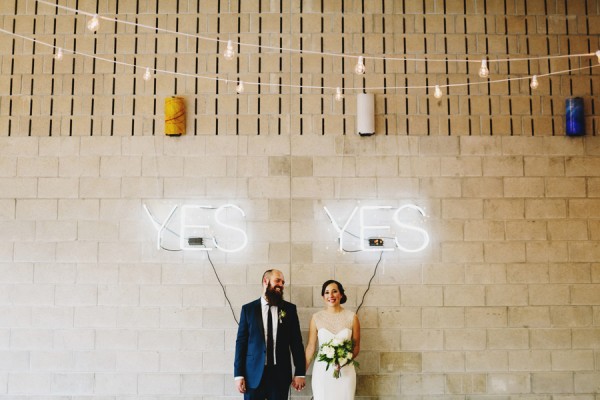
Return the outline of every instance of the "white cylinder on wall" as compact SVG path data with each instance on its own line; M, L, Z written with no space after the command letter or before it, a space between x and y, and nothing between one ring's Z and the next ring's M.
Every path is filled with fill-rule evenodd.
M374 94L370 93L359 93L357 96L357 115L356 122L357 134L364 136L369 136L375 134L374 107Z

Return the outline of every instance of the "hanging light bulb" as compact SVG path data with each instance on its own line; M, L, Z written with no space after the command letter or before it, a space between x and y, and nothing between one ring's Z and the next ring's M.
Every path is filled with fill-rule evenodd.
M62 48L58 47L55 55L55 59L59 61L63 59L63 52Z
M440 85L436 85L435 88L434 92L434 96L436 99L440 99L443 95L442 91L439 86Z
M239 95L240 94L244 92L244 86L243 81L239 81L238 85L236 87L236 91Z
M98 15L96 14L94 14L92 18L88 21L87 26L88 30L93 31L91 32L96 32L99 26L99 22Z
M489 70L487 66L487 62L486 59L483 59L479 71L479 76L482 78L487 78L489 75Z
M598 59L599 64L600 62L600 50L597 50L596 53L595 53Z
M539 83L537 79L537 75L533 75L532 79L530 83L530 85L531 89L535 90L536 89L539 87Z
M336 101L341 102L343 100L343 96L342 91L340 87L338 87L337 86L336 91L334 98Z
M151 79L152 75L149 67L146 67L145 72L143 76L144 81L147 81Z
M235 51L231 40L228 40L226 49L223 54L223 55L226 60L230 60L234 59L235 55Z
M354 70L357 75L361 75L365 73L365 68L363 56L359 56L358 59L357 63Z

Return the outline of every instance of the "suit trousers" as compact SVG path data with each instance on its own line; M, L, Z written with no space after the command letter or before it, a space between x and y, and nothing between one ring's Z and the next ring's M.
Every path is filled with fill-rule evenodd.
M265 366L261 381L258 387L254 389L248 388L246 393L244 395L244 400L285 400L288 398L289 384L282 383L277 373L277 366Z

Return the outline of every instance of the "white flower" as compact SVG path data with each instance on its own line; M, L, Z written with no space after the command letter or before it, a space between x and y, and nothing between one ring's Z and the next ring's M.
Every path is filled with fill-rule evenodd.
M323 353L329 358L333 358L335 354L335 350L331 347L328 346L323 349Z
M348 361L348 359L344 357L339 359L339 364L340 366L344 366Z

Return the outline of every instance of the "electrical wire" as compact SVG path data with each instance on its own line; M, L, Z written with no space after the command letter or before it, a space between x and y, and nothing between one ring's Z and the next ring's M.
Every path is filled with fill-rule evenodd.
M379 265L382 260L383 254L383 250L382 252L381 250L379 259L376 264L372 275L368 283L367 289L366 290L363 294L362 299L358 307L357 308L356 313L357 315L362 306L364 302L366 295L369 291L371 286L372 281L374 278L376 274Z
M216 277L222 289L223 293L231 311L233 317L237 325L239 325L239 322L235 314L233 307L229 298L227 295L225 287L222 282L218 274L215 266L213 263L209 253L207 251L207 257Z

